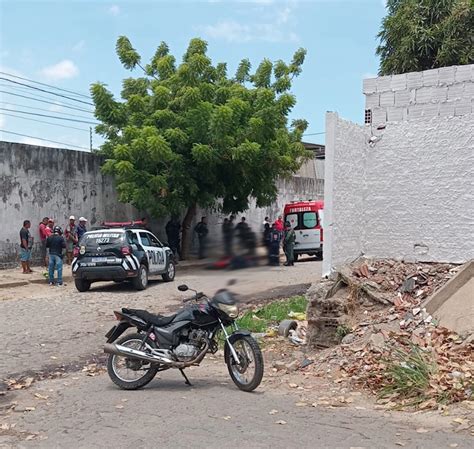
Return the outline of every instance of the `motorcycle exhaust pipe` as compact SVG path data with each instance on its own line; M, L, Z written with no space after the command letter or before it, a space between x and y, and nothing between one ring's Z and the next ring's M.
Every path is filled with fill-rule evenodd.
M175 362L167 358L156 355L146 353L135 349L120 345L116 344L104 344L104 352L107 353L141 360L146 361L153 363L158 363L166 365L173 365Z
M181 369L195 365L198 365L203 359L209 347L207 342L205 346L195 359L186 362L180 361L174 361L165 357L159 356L155 354L150 354L128 347L116 344L104 344L104 352L106 353L147 361L151 363L158 363L175 368Z

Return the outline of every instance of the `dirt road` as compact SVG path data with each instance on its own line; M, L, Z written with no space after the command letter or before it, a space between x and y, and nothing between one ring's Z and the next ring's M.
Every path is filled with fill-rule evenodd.
M0 290L0 336L2 343L0 351L0 379L30 371L39 371L74 362L102 352L105 332L114 324L113 310L118 310L122 307L143 308L156 313L166 313L177 309L186 295L177 291L177 285L184 283L195 289L211 294L225 286L229 279L237 279L237 284L231 288L246 301L256 302L268 298L303 293L306 285L320 278L321 262L309 261L290 267L265 267L221 273L216 271L187 269L179 271L174 282L151 281L149 288L138 293L128 284L96 283L88 293L78 293L72 284L62 288L43 285L32 285Z
M268 360L263 384L252 394L240 392L231 382L221 357L208 358L201 367L186 370L194 386L186 386L178 371L164 372L144 390L127 393L116 388L104 373L100 363L95 367L90 362L95 358L103 361L101 350L105 333L113 323L112 310L124 306L148 309L159 313L179 307L182 296L175 287L182 282L211 293L224 286L231 277L239 280L234 289L248 301L259 302L269 298L301 292L307 284L320 277L320 262L297 263L294 268L263 268L222 274L204 270L182 270L174 283L155 282L147 290L137 293L125 284L104 284L95 286L89 293L79 294L71 285L61 289L39 285L0 290L0 337L2 342L0 358L0 379L33 376L36 380L29 388L0 394L0 448L146 448L153 447L176 448L211 448L234 447L263 448L312 448L316 447L345 448L407 448L470 447L469 436L451 433L448 427L406 414L400 416L372 410L364 406L344 408L311 407L311 401L302 403L302 397L327 393L328 385L306 384L302 378L284 378L274 373ZM298 388L289 388L289 382L297 382Z

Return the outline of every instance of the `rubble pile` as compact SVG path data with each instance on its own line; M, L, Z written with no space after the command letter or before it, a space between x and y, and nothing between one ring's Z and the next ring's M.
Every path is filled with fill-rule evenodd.
M459 270L458 266L448 264L406 263L384 260L380 261L362 261L355 265L344 267L337 275L335 281L315 285L308 293L308 343L315 346L334 344L338 340L341 344L325 350L316 359L312 369L325 376L329 371L337 376L336 383L344 382L363 387L385 397L384 401L390 405L416 405L420 408L434 408L440 404L474 399L474 350L473 337L465 339L447 329L438 327L435 321L422 306L422 301L443 285ZM341 329L342 324L349 332L341 339L341 333L334 332L328 337L328 327L322 329L324 322L328 322L328 310L331 310L333 323ZM411 373L418 375L417 369L424 370L424 377L420 375L419 383L409 381ZM393 374L405 371L408 379L405 383Z

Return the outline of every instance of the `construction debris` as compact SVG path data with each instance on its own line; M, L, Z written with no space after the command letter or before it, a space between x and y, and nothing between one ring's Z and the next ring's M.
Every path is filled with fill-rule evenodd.
M330 372L337 375L336 383L343 382L368 389L381 397L383 407L415 405L420 408L435 408L443 404L474 398L474 343L444 328L440 328L432 317L422 306L422 301L443 285L458 271L459 267L448 264L408 263L388 260L378 261L362 261L355 265L343 267L337 274L335 280L316 284L308 292L308 343L314 347L332 347L322 352L312 369L322 376Z

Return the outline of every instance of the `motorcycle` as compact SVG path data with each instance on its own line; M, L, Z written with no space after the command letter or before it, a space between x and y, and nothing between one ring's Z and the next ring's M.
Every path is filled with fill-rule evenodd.
M236 297L227 289L218 290L212 298L183 284L177 287L179 291L184 292L190 290L194 292L193 296L183 300L184 303L192 301L196 303L182 309L176 314L168 316L156 315L144 310L122 308L121 312L113 311L119 323L110 329L106 335L107 341L104 347L104 352L108 353L107 371L112 381L122 389L131 390L142 388L152 380L158 372L174 368L180 371L187 385L192 385L183 370L188 367L199 365L207 353L215 354L219 348L218 338L222 334L224 342L224 359L233 382L241 390L249 392L258 387L262 380L264 368L263 356L257 342L247 330L239 329L236 321L239 312ZM129 327L135 327L137 332L127 334L119 338Z

